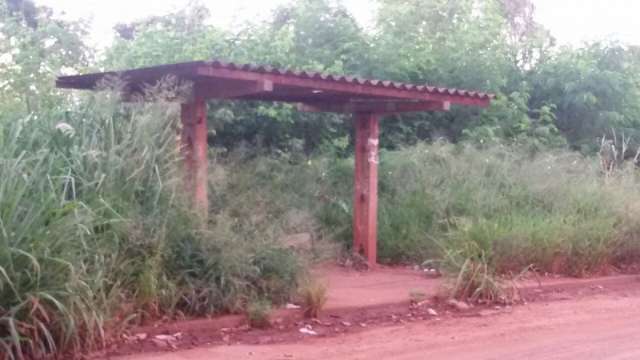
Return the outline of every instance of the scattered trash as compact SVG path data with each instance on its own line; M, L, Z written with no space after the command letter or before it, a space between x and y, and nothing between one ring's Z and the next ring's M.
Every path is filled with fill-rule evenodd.
M169 346L171 344L166 341L161 340L153 338L152 341L156 346L161 348L165 348Z
M448 305L454 308L459 311L465 311L470 309L470 305L464 302L453 299L451 299L447 301L447 305Z
M437 311L433 310L435 309L429 308L428 307L427 312L428 314L432 316L438 316L438 315Z
M311 319L311 321L315 324L323 326L332 326L332 323L330 322L324 322L316 318Z
M411 304L411 307L416 308L417 308L421 307L430 303L430 301L428 300L422 300L424 301L416 302Z
M176 343L177 345L178 340L182 335L181 333L177 333L173 335L166 335L162 334L154 336L152 340L153 343L157 346L162 348L171 347L172 349L176 349L177 348Z
M298 305L290 303L287 303L285 307L287 309L299 309L302 308Z
M316 335L318 335L318 333L314 331L310 325L306 325L306 326L299 329L299 332L303 334L315 336Z
M426 277L432 278L436 278L442 276L442 274L439 269L440 265L440 262L436 260L428 260L424 262L423 262L421 266Z
M147 337L148 335L145 333L137 333L139 334L130 335L124 334L123 337L126 341L127 342L135 342L144 341Z
M341 324L346 327L348 327L352 326L352 323L346 321L342 321Z
M436 269L424 269L423 271L426 277L433 278L437 278L442 276L442 274Z

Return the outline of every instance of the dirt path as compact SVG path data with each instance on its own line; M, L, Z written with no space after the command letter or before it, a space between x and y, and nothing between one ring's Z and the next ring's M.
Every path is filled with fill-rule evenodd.
M636 283L626 288L613 290L605 289L597 293L567 297L560 296L552 301L542 301L514 307L510 313L490 313L485 316L464 317L435 321L417 322L384 327L327 338L309 338L299 342L290 344L214 346L168 353L152 353L132 355L117 360L194 360L217 359L304 359L308 360L347 359L460 359L640 359L640 286Z

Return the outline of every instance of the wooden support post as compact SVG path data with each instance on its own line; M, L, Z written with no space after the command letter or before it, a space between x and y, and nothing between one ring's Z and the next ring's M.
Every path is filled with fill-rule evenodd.
M193 101L181 105L181 119L182 123L181 148L185 163L185 187L187 192L191 193L193 205L203 216L206 219L208 212L208 184L207 180L208 166L207 154L208 150L207 135L207 105L205 100L200 97L194 97Z
M353 209L353 251L359 254L363 252L370 266L375 266L377 259L377 191L379 126L378 115L374 113L356 113L355 118L355 163Z

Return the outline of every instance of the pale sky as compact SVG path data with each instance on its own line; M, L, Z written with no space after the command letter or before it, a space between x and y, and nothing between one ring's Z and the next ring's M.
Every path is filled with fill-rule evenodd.
M617 39L627 43L640 45L640 0L534 0L538 21L548 28L560 43L577 45L584 41L611 38ZM92 42L96 45L105 45L109 43L113 33L112 27L119 22L128 22L151 15L161 15L184 6L188 0L35 0L37 4L47 5L58 11L64 11L67 17L92 19ZM292 0L202 0L211 10L213 21L216 25L232 29L234 24L266 18L277 5L290 2ZM371 0L343 0L351 12L365 26L370 23L375 11Z

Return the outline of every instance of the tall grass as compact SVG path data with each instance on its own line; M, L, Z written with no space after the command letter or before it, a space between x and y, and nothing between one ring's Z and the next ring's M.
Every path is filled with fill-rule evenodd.
M102 346L128 324L148 321L163 316L193 316L240 311L258 299L277 304L286 301L297 287L302 260L278 243L286 234L311 232L316 251L325 239L334 239L348 248L351 242L351 211L353 159L320 154L306 159L285 154L258 156L255 150L221 155L211 150L210 184L211 210L207 226L195 222L189 206L182 199L180 158L176 141L178 105L164 101L172 87L160 87L151 94L159 101L146 104L123 104L110 92L77 100L69 109L0 120L0 349L0 359L69 357L78 352ZM495 296L496 276L530 269L581 276L636 262L640 255L640 194L637 170L629 166L606 178L600 175L597 160L561 150L532 154L510 147L479 148L436 142L382 153L379 175L379 258L388 263L431 261L458 274L455 296L489 300Z
M613 266L622 267L637 260L640 253L640 228L635 220L640 210L640 192L637 169L630 165L608 179L601 174L597 159L564 150L546 151L533 154L514 147L497 146L483 149L462 144L439 143L423 144L400 150L382 152L379 175L378 255L381 261L389 263L420 262L428 259L455 270L486 267L485 275L517 273L528 267L539 271L581 276L608 271ZM234 160L234 174L242 174L245 181L237 182L242 189L265 188L269 199L276 199L280 208L299 207L314 215L316 236L336 239L348 248L351 242L351 208L353 159L321 156L298 162L261 157L243 162ZM269 162L269 171L260 170L260 164Z
M565 150L551 150L534 153L514 147L500 146L480 148L469 145L438 142L392 151L382 151L379 174L378 256L382 263L420 263L426 260L453 274L460 285L452 291L457 297L495 301L500 275L519 274L526 268L539 272L583 276L608 272L637 262L640 255L640 225L635 221L640 210L640 194L637 171L631 164L609 177L602 176L598 159ZM278 238L287 232L310 232L319 244L324 239L334 239L347 250L351 244L351 205L353 181L353 159L337 157L326 152L303 159L283 154L260 155L256 150L234 152L220 157L213 178L212 183L215 211L230 217L239 226ZM286 228L291 212L304 214L304 224L293 229Z
M295 287L299 265L292 253L277 246L268 234L258 234L234 223L226 212L215 213L208 227L194 226L193 215L182 199L179 154L176 139L178 108L176 104L164 102L166 87L152 93L160 101L150 104L121 104L116 96L108 92L82 99L65 111L27 115L16 121L1 119L0 144L0 359L69 358L80 352L99 347L116 335L123 326L168 314L201 315L242 309L250 299L260 297L282 303Z

